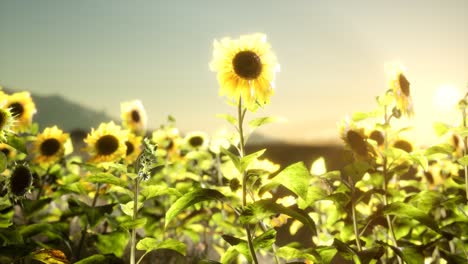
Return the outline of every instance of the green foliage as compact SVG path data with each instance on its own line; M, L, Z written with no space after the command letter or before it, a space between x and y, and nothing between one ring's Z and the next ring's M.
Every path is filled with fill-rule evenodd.
M298 196L304 200L307 200L308 193L308 189L310 178L310 173L307 169L303 162L299 162L289 166L276 175L271 182L261 188L260 193L270 190L280 185L282 185L287 188Z
M172 219L174 219L180 212L189 207L196 204L204 201L217 200L222 200L225 196L218 191L210 189L196 189L189 192L184 195L175 201L167 211L165 218L165 227L167 228Z
M181 255L185 255L186 253L186 245L183 243L179 241L173 239L169 239L162 241L158 241L157 239L149 237L146 237L138 242L137 247L138 250L144 250L148 252L150 251L162 249L168 249L173 250L181 254Z
M313 220L305 211L298 209L294 209L278 204L271 199L266 199L257 201L247 206L242 212L240 216L240 220L242 224L253 223L258 222L264 219L274 215L281 214L287 215L301 222L311 230L313 234L317 234L315 224Z

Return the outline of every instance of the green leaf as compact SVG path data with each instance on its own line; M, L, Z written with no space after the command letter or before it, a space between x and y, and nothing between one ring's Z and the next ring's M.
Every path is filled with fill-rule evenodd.
M114 253L118 257L122 257L126 246L128 242L129 238L127 232L117 231L111 233L101 234L97 233L97 239L96 246L102 254L109 254Z
M240 158L228 150L224 148L221 147L220 149L222 153L226 155L230 158L234 165L240 173L242 170Z
M275 243L276 237L276 233L277 233L275 229L270 229L268 230L253 240L254 248L257 249L257 248L264 249L269 249Z
M25 140L21 138L13 135L11 137L10 135L7 139L8 144L17 150L23 153L27 154L27 150Z
M312 262L313 263L321 263L323 262L319 261L320 257L315 256L312 254L308 252L312 250L303 250L297 249L293 247L287 246L283 246L276 251L276 255L281 258L286 260L287 261L294 259L306 259ZM319 254L317 253L315 252L315 254Z
M446 263L455 264L466 264L467 262L466 258L463 257L458 254L454 254L447 251L442 248L439 248L440 252L442 258L448 262Z
M120 227L121 227L128 230L141 227L145 225L147 221L147 218L139 218L135 220L128 220L121 222L120 223Z
M242 170L241 172L245 171L246 169L252 161L263 155L266 150L267 149L263 149L261 150L256 152L248 155L244 157L240 160L241 170Z
M189 207L197 203L205 201L216 200L222 200L225 196L217 190L207 189L197 189L188 193L187 193L175 201L171 206L166 213L165 220L165 229L172 219L177 216L180 212Z
M235 246L232 246L228 248L221 258L220 262L224 264L227 263L235 263L234 261L236 260L239 255L239 251L237 250Z
M42 198L44 199L36 200L24 200L23 203L23 212L25 215L25 216L29 217L33 215L39 211L47 205L52 201L52 198Z
M274 117L262 117L254 119L249 122L249 127L250 125L251 129L254 129L267 124L272 123L277 121L278 119Z
M147 200L156 197L168 194L171 195L179 197L183 195L176 189L158 185L149 185L151 186L146 186L140 191L140 195L144 196L144 200Z
M385 249L381 246L377 246L379 247L374 247L358 252L358 254L362 264L370 264L372 260L378 260L382 257L385 252Z
M222 235L223 240L224 240L228 243L233 246L237 245L243 242L245 243L246 241L236 237L229 235L223 234L225 235Z
M437 136L439 136L439 137L445 134L450 130L450 126L447 124L440 122L434 122L433 125L434 130Z
M400 217L407 217L416 220L421 223L425 225L438 233L440 231L436 221L425 212L408 204L401 202L395 202L384 207L383 212L386 215L394 215Z
M406 263L409 264L417 264L424 263L424 257L420 249L417 248L413 246L411 247L404 247L401 249L381 241L377 241L378 244L381 244L386 246L392 249L395 253L397 255Z
M2 152L0 150L0 173L4 171L7 167L7 159L6 155Z
M468 166L468 155L466 155L461 158L456 161L463 166Z
M426 148L425 155L428 156L436 154L444 154L449 155L454 152L454 148L452 145L448 144L441 144L433 146L432 146L427 149Z
M409 204L420 210L424 212L429 212L440 204L444 198L443 194L441 192L428 190L424 190L411 197Z
M351 118L354 122L358 122L366 119L373 116L373 113L371 112L356 112L354 113L353 113Z
M306 167L303 162L298 162L287 167L275 176L270 183L262 187L258 192L263 193L276 187L279 185L282 185L300 197L305 201L307 201L309 182L311 177L310 173Z
M235 126L237 126L237 118L229 114L217 114L216 117L223 119L227 121L231 124Z
M361 263L359 256L356 250L355 250L343 242L335 238L333 242L333 247L334 245L340 254L341 255L347 259L351 259L354 260L354 263Z
M304 211L299 209L293 209L276 203L271 199L263 199L265 200L260 200L248 205L243 211L239 218L240 222L244 224L249 223L256 223L268 217L279 214L284 214L289 216L299 221L309 228L312 231L313 235L316 235L316 227L314 222L310 216Z
M87 179L88 181L94 183L99 183L110 184L120 186L126 188L128 188L127 183L123 180L117 177L110 173L98 173L87 177Z
M133 216L134 202L135 201L131 201L124 204L120 204L120 206L122 210L125 214L129 216ZM139 202L138 201L137 206L138 206L137 211L142 208L143 203Z
M146 237L141 240L137 243L136 248L139 250L144 250L148 252L151 251L161 249L168 249L173 250L185 256L186 252L186 247L185 243L183 243L177 240L173 239L166 239L160 243L157 239L149 237Z
M50 224L46 223L39 223L35 224L32 224L24 226L21 227L19 231L20 234L25 238L31 237L44 232L49 231L53 228L52 227Z

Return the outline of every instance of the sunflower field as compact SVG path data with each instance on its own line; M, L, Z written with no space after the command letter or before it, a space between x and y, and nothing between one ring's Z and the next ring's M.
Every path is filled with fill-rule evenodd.
M91 128L80 144L74 144L70 135L57 126L41 128L34 121L35 105L29 92L0 93L0 263L206 263L399 263L468 263L468 138L467 116L468 94L459 100L460 125L453 126L438 122L433 125L439 140L427 148L417 148L406 135L408 128L403 121L409 124L414 113L410 81L402 65L390 65L387 70L389 83L382 84L382 94L376 97L375 109L369 112L358 112L342 120L337 131L342 140L344 165L339 170L327 170L327 160L319 158L310 164L298 162L283 166L265 158L268 148L247 153L248 138L256 128L276 122L277 118L257 115L258 108L266 108L274 91L274 81L280 68L274 52L262 33L214 40L213 57L209 65L219 81L220 93L232 109L231 114L219 114L233 129L211 136L202 131L193 131L182 135L172 117L157 129L148 131L146 110L139 99L121 103L121 121L102 123L96 128Z

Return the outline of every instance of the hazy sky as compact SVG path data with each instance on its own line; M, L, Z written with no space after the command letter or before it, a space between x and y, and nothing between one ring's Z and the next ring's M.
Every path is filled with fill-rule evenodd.
M226 124L215 117L215 113L234 113L234 109L226 105L224 99L218 96L218 86L215 73L210 72L208 64L212 57L212 44L214 39L229 36L236 38L242 34L262 32L267 35L281 65L276 84L277 89L271 103L257 115L272 115L284 117L289 122L272 125L261 131L269 136L293 141L338 139L337 122L352 112L373 109L376 95L383 93L386 88L384 65L387 61L399 60L406 66L415 101L416 125L421 132L431 127L432 119L445 117L433 103L434 92L443 84L450 84L465 92L468 81L468 0L378 1L374 0L348 1L275 0L255 1L163 1L91 0L70 1L22 0L0 0L0 84L11 88L28 90L42 95L59 94L82 104L118 117L120 109L120 102L140 98L147 110L151 127L158 127L169 113L175 116L182 131L201 130L211 133Z

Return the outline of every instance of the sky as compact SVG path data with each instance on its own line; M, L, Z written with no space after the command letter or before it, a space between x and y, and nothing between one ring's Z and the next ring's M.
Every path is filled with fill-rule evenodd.
M287 121L262 127L259 132L274 139L301 143L338 141L337 122L357 111L369 111L375 108L375 98L386 90L385 62L400 61L406 68L412 91L416 115L412 121L418 138L429 138L433 120L456 122L450 110L439 107L441 98L446 94L440 87L452 87L461 94L466 92L468 83L468 0L448 0L382 1L368 0L350 1L338 0L320 1L300 0L170 1L82 0L78 1L42 0L0 0L0 85L43 95L57 94L91 108L104 111L115 118L119 118L121 102L137 99L142 101L148 113L150 127L156 128L165 122L167 115L174 116L181 131L201 130L211 133L228 125L215 114L236 112L218 93L219 89L215 73L211 72L208 65L212 58L213 40L259 32L266 33L281 66L281 72L277 74L275 93L269 105L248 117L263 116L278 116Z

